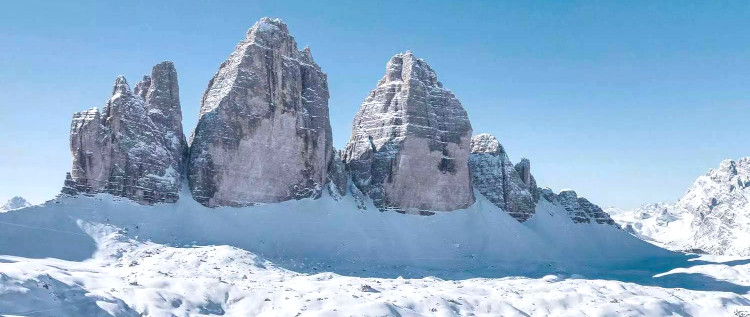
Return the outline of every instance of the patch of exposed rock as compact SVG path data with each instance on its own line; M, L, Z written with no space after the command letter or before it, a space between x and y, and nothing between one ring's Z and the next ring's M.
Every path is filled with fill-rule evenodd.
M541 197L550 202L562 207L567 211L570 218L576 223L593 223L617 226L612 218L601 208L583 197L578 197L576 192L572 190L562 190L559 194L555 194L551 189L547 188L540 190L539 189Z
M346 166L342 158L340 151L333 149L333 155L329 164L327 176L327 182L329 194L332 197L337 200L346 195L348 179L348 174L346 170Z
M473 204L474 199L468 166L468 158L472 128L466 112L456 97L439 82L435 73L425 61L408 52L395 55L387 64L385 75L364 101L354 119L351 138L346 148L344 159L350 172L354 184L382 210L393 210L401 212L448 211L465 208Z
M197 126L193 132L189 157L189 185L194 198L204 206L243 206L320 196L325 184L332 155L332 140L328 106L329 95L326 75L314 61L309 49L299 50L286 25L279 19L262 18L249 31L210 81L203 97Z
M151 76L145 76L143 81L137 84L137 93L132 91L124 77L120 76L116 79L111 97L101 111L96 108L74 114L71 126L70 145L73 163L71 172L67 175L63 193L70 194L86 193L90 194L102 192L129 198L140 203L173 202L177 200L181 184L187 145L182 130L178 82L175 68L171 62L163 62L153 67Z
M515 166L510 161L503 147L495 137L489 134L478 134L471 139L471 152L469 158L469 165L472 177L472 186L495 205L505 211L514 218L521 222L526 221L534 215L538 197L534 197L533 193L537 192L536 183L530 173L530 163L528 159L524 159Z

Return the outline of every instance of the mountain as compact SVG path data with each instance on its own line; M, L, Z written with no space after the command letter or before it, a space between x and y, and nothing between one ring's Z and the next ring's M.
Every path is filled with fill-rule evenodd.
M22 197L18 196L15 196L7 201L4 205L0 206L0 212L4 211L8 211L28 207L32 205L27 200Z
M697 179L680 200L672 204L661 203L645 205L634 210L626 211L613 210L613 218L626 230L643 239L671 249L723 255L750 255L750 157L735 160L724 160L717 169L712 169Z
M349 167L354 184L366 195L373 200L378 208L391 210L420 212L449 211L466 208L475 202L467 163L472 132L472 128L465 110L453 93L443 87L434 70L422 59L408 51L392 57L386 66L386 72L361 105L354 119L351 138L346 147L344 159Z
M511 162L504 148L495 137L489 134L479 134L471 138L469 162L472 178L472 186L491 202L519 221L526 221L534 215L536 203L540 197L534 194L538 192L535 181L530 173L530 163L529 159L523 159L515 167Z
M68 196L106 194L127 198L141 204L172 203L185 196L178 194L186 177L192 199L207 207L239 207L309 198L320 199L324 192L335 201L351 194L359 209L367 209L370 202L377 210L426 215L469 208L476 202L475 190L499 208L521 222L531 220L542 197L527 158L513 165L498 139L488 134L472 135L473 129L466 111L453 93L444 87L429 64L409 51L394 55L386 65L385 74L362 103L353 121L351 137L345 149L337 152L333 147L328 104L329 95L327 76L315 62L309 48L299 49L286 24L279 19L263 18L252 26L209 82L203 96L197 122L188 145L182 133L179 87L175 68L172 62L159 63L131 89L124 76L117 77L110 100L101 111L96 108L74 114L70 134L70 147L73 163L61 193ZM559 197L550 191L544 199L566 209L570 218L582 223L612 224L602 209L572 192L561 192Z
M329 119L327 76L313 59L310 48L299 50L285 23L278 19L263 18L254 24L208 83L189 144L183 135L177 73L172 62L159 63L131 89L124 77L118 77L107 105L75 114L71 125L70 146L73 163L60 196L41 205L0 214L0 314L67 316L425 316L672 315L715 316L750 304L750 261L740 258L728 260L677 253L646 243L623 231L603 209L571 190L557 192L538 186L527 158L513 164L498 138L489 134L476 135L461 102L440 82L430 64L408 51L391 57L384 75L359 107L346 149L334 150ZM746 204L748 161L723 164L676 205L687 210L709 230L718 231L727 223L746 225L727 208ZM660 219L673 219L668 211Z
M184 161L187 146L182 129L182 119L176 71L172 62L163 62L153 67L151 76L144 76L143 81L136 84L134 93L125 78L120 75L115 81L111 97L101 111L96 108L74 114L70 134L70 149L73 159L72 169L66 178L64 194L84 194L107 193L128 198L141 203L173 202L177 200L183 177Z
M326 182L327 170L333 158L332 135L329 119L327 76L313 60L310 49L298 50L296 41L289 33L287 26L279 19L263 18L253 26L210 81L201 101L198 124L193 132L189 158L188 177L193 198L207 206L243 206L320 196Z

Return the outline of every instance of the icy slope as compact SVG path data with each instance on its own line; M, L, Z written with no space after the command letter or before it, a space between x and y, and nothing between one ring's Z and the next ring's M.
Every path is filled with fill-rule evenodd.
M0 214L0 314L39 316L214 316L442 316L653 315L719 315L750 305L750 260L738 259L725 263L696 259L657 248L609 225L572 223L565 210L542 200L533 219L521 224L482 198L470 209L426 217L357 209L351 194L338 202L327 197L251 207L208 209L189 199L180 199L178 203L146 206L104 195L93 197L61 198L42 205Z

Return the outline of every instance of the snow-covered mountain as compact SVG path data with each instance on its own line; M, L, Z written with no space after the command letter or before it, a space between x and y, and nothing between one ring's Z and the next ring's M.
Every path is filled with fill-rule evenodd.
M0 212L23 208L26 207L31 206L31 205L27 200L22 197L18 196L15 196L7 201L4 205L0 206Z
M181 134L181 113L176 70L171 62L161 62L131 90L124 77L118 77L106 107L75 113L71 126L70 142L73 165L60 196L41 205L0 213L0 315L65 316L303 316L369 316L716 315L750 304L750 265L747 259L702 258L666 250L640 240L620 229L603 209L569 189L558 193L538 187L527 158L513 165L497 138L487 134L473 136L467 113L452 92L444 88L428 63L409 52L392 56L376 89L366 97L352 125L352 137L345 151L333 150L329 118L327 76L313 60L309 49L300 50L282 20L262 18L250 30L208 84L190 145ZM693 192L681 206L695 209L701 220L718 214L727 198ZM746 161L704 182L734 182L744 190L749 180L732 176L747 171Z
M634 210L626 211L608 209L614 219L626 230L643 239L668 248L678 250L688 250L713 254L750 256L750 157L735 160L724 160L718 168L709 170L706 174L699 177L680 200L673 204L662 203L645 205Z

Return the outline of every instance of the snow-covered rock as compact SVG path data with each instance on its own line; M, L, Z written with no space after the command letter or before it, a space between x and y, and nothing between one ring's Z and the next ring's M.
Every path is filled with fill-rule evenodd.
M712 169L697 179L680 200L673 204L653 204L616 214L614 218L627 230L644 239L669 248L722 255L750 255L750 157L735 160L724 160L717 169Z
M604 224L618 227L610 215L597 205L593 204L587 199L583 197L579 197L575 191L568 189L563 190L556 195L550 188L546 188L540 191L540 196L547 201L563 208L567 211L568 217L576 223L583 223Z
M4 205L0 206L0 212L13 210L28 207L32 205L27 201L27 200L22 197L18 196L15 196L8 200Z
M163 62L153 67L151 75L137 85L139 94L134 93L123 76L116 78L111 98L102 110L95 108L74 114L71 126L70 145L73 162L72 170L66 178L63 193L74 195L80 193L92 194L102 192L129 198L141 203L172 202L177 200L183 177L184 158L187 150L181 122L181 111L176 70L171 62Z
M524 222L534 215L535 207L538 200L533 197L531 190L536 191L535 181L532 188L532 180L529 161L525 159L515 167L510 161L503 147L495 137L489 134L479 134L471 138L469 165L472 177L472 186L491 202L519 221Z
M468 165L468 158L472 128L466 112L456 97L439 82L435 73L425 61L416 57L410 52L393 56L387 64L385 76L378 82L377 86L364 101L354 119L352 133L344 157L354 183L364 194L371 198L379 209L390 209L402 212L449 211L469 207L474 201Z
M309 49L299 50L286 25L279 19L263 18L253 26L213 77L204 93L197 126L193 132L189 157L188 178L193 197L205 206L243 206L320 196L326 181L327 170L332 154L332 139L329 118L327 76L313 60Z

